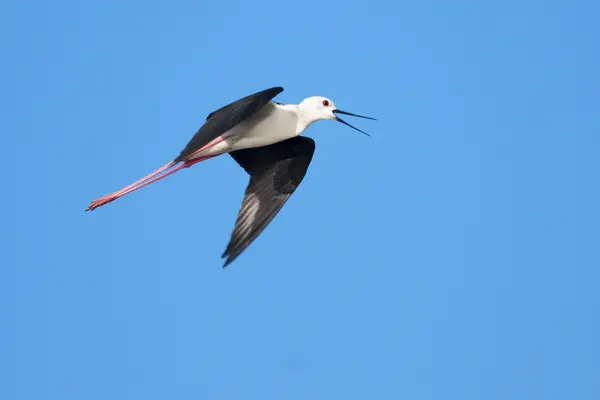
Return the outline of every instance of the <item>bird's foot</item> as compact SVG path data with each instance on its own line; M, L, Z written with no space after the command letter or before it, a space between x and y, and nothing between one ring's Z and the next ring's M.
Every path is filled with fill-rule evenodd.
M85 211L90 211L101 206L109 203L113 201L117 198L117 196L109 195L104 197L103 197L93 201L88 207Z

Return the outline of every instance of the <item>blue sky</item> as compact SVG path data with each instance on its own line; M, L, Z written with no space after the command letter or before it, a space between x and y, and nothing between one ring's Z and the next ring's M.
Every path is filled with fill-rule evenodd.
M0 271L0 399L461 399L600 399L599 253L599 102L598 3L549 1L289 2L115 1L98 2L15 1L4 3L0 15L4 189L2 200L2 267ZM315 124L305 133L317 141L315 157L303 183L272 224L246 252L224 271L219 257L228 240L248 178L228 156L214 158L90 213L83 212L88 203L141 177L175 157L210 111L252 92L279 85L286 89L276 100L293 104L311 95L329 96L342 109L380 118L376 121L352 120L374 136L370 139L332 121Z

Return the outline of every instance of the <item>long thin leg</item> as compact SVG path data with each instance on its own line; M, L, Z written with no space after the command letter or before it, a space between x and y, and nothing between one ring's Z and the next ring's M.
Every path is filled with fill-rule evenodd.
M162 167L156 170L142 178L123 188L119 190L97 199L93 201L86 211L92 210L100 206L112 201L120 196L124 192L132 188L157 175L171 167L177 164L176 162L172 161Z
M109 203L119 198L135 191L164 178L182 169L190 167L197 163L213 157L215 156L207 156L205 157L201 157L190 161L186 161L177 167L157 176L154 173L149 176L155 176L155 177L144 182L142 178L142 184L137 184L137 186L133 184L111 194L100 198L92 202L86 211L90 211L101 206ZM163 171L168 168L163 167L160 171Z
M94 200L86 210L89 211L111 202L118 198L130 193L150 184L166 177L184 168L187 168L197 163L205 160L214 157L215 155L196 158L191 160L185 160L182 164L171 170L166 171L179 163L175 161L171 161L162 167L133 183L117 191L110 194ZM218 137L194 153L195 154L225 140L223 137Z
M129 189L134 187L155 176L175 165L178 164L174 161L171 161L171 162L144 177L133 183L123 188L118 191L114 192L107 196L112 196L117 195Z

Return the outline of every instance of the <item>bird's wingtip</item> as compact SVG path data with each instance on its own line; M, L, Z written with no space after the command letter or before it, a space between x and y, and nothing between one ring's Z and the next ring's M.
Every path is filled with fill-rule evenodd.
M284 88L281 86L275 86L265 90L265 92L274 92L275 94L276 95L284 91Z
M221 259L225 259L224 263L222 266L223 270L224 269L233 261L230 256L229 254L229 250L227 247L226 250L222 253L221 258Z

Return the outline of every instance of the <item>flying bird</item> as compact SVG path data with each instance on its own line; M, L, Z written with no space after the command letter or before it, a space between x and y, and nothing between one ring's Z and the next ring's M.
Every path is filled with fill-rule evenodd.
M222 107L208 115L206 120L176 158L157 170L120 190L94 200L85 211L90 211L170 175L180 170L216 156L227 153L248 173L249 180L231 237L221 258L226 259L223 268L234 261L258 236L274 218L302 181L312 159L315 148L315 140L301 135L312 123L322 120L335 120L367 135L338 116L345 115L374 120L374 118L359 115L337 109L332 100L319 96L308 97L298 104L283 104L272 100L285 89L281 87L273 87L247 96Z

